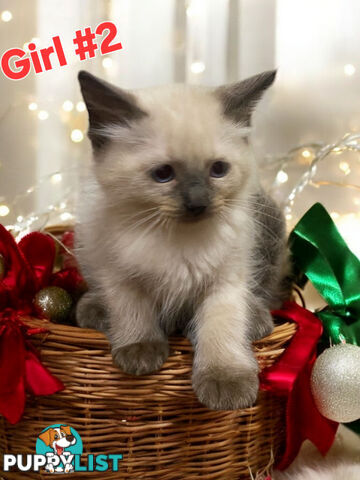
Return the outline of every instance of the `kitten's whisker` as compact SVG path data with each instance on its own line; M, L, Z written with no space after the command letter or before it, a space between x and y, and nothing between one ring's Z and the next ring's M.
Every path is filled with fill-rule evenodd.
M241 207L251 213L259 213L259 210L251 207L253 206L245 203L239 203L235 201L229 200L231 201L225 201L225 203L224 205L228 206L232 205L233 206L237 206ZM261 215L274 219L279 221L279 217L277 217L268 213L261 211ZM265 207L268 205L264 204L262 205Z
M225 202L227 202L229 201L238 203L239 205L243 205L263 207L267 208L274 211L278 212L278 211L280 207L278 206L270 205L269 203L265 203L257 201L251 200L253 199L248 200L236 199L226 199Z
M278 237L274 234L268 226L259 220L253 217L252 216L252 221L258 225L267 232L271 239L275 240L273 241L278 241ZM224 209L232 210L229 207L224 206ZM254 213L253 211L252 213Z
M153 208L146 209L138 212L134 214L133 213L121 214L117 214L118 217L126 219L126 218L130 218L133 219L139 217L144 216L144 214L150 213L159 209L156 207L151 207Z
M252 220L259 226L267 232L270 238L276 242L280 241L279 240L278 236L265 224L259 220L253 218Z
M273 210L276 210L280 207L277 205L272 205L268 202L259 201L256 196L254 199L253 197L250 197L248 200L248 203L261 206L265 206Z
M158 224L160 220L160 216L157 215L157 216L153 222L146 228L143 230L141 235L137 237L133 243L134 244L138 243L141 240L153 230ZM151 219L152 221L152 218Z
M128 234L128 233L132 232L143 225L150 221L151 221L159 215L158 212L159 211L156 211L147 216L132 224L130 224L130 228L124 230L124 232Z
M280 217L277 217L266 213L262 211L260 212L259 210L251 209L251 207L241 206L241 207L249 213L254 215L257 214L261 213L261 215L275 220L278 221L280 220ZM238 206L240 205L235 205Z

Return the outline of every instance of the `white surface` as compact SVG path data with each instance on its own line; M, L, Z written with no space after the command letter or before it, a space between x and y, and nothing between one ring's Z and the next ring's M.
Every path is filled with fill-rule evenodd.
M347 464L360 466L360 437L348 429L341 425L339 428L334 444L326 456L324 458L308 440L304 443L300 453L295 461L287 471L282 473L276 471L273 475L273 480L292 480L296 474L303 473L308 467L312 467L324 472L339 464ZM351 480L347 476L335 476L341 480ZM342 467L339 465L337 474L341 473ZM328 477L332 480L334 477ZM318 478L320 479L320 473ZM310 479L303 478L306 480ZM355 478L360 478L360 476Z

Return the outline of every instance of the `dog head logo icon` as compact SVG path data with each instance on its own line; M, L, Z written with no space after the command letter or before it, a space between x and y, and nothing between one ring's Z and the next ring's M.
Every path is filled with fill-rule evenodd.
M49 428L44 432L39 435L39 437L47 446L51 446L55 454L59 455L63 454L64 450L71 445L75 445L76 441L75 437L71 434L71 427L65 425L57 428Z
M45 470L50 473L69 473L73 471L74 467L73 463L75 454L82 454L82 441L75 429L68 425L56 424L45 429L38 437L36 445L36 453L46 455L47 461L45 466Z

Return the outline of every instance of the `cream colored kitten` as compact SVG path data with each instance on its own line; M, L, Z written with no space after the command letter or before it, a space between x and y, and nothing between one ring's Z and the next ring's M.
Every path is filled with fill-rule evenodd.
M285 238L282 215L274 204L261 190L257 169L246 139L252 107L275 78L275 72L268 72L231 86L214 89L177 85L128 93L84 72L80 72L79 79L89 114L89 135L93 146L94 156L92 180L85 183L78 214L79 259L90 288L77 307L78 324L105 330L111 343L114 362L127 373L144 374L159 369L168 356L168 335L181 329L194 344L193 386L201 402L213 409L230 409L248 407L255 402L258 390L258 366L252 351L251 342L271 332L273 325L269 309L279 304L283 294L281 287L286 259Z

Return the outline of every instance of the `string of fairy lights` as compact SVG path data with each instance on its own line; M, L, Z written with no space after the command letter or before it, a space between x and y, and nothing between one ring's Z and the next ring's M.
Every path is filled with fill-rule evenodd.
M348 180L353 168L350 164L341 154L350 151L360 153L360 134L348 133L338 141L327 145L320 143L314 143L298 146L286 154L269 157L266 162L277 166L272 189L277 189L286 184L291 185L291 192L285 200L285 215L290 225L293 220L293 208L295 200L308 184L316 185L315 178L319 163L334 155L339 155L338 167L340 175L338 185L347 188L353 189L356 193L354 197L354 207L360 207L360 187ZM8 226L14 231L22 232L31 230L34 226L38 227L39 218L46 223L55 212L60 220L66 222L74 220L70 204L65 197L56 204L49 205L45 208L46 212L44 218L34 213L25 215L16 213L17 197L10 206L1 202L5 200L0 197L0 217L8 217L12 208L16 216L16 224ZM69 140L75 144L80 144L85 139L86 121L86 107L83 101L76 101L66 98L60 102L58 114L68 129ZM201 83L202 75L206 70L205 54L202 48L186 48L186 80L191 83ZM206 6L204 0L189 0L184 2L188 36L194 35L196 23L204 18ZM345 215L333 210L331 215L338 225L345 225L348 231L358 230L360 235L360 215L354 214ZM27 109L34 118L41 122L47 121L52 113L42 107L40 102L35 99L26 99ZM63 172L55 172L27 190L21 197L31 194L44 183L55 186L60 185L65 185L66 177ZM105 56L101 61L102 67L109 72L116 65L115 60L109 56ZM0 14L0 20L5 23L11 22L15 18L11 10L3 10ZM350 77L356 74L356 66L348 63L343 66L344 75ZM303 172L300 178L294 179L289 167L297 164ZM23 50L28 51L28 44L32 42L39 46L40 38L34 37L23 45ZM317 180L318 186L335 182ZM189 43L194 43L190 37Z
M72 143L79 144L85 139L86 119L86 107L84 101L79 101L75 102L69 99L64 99L60 105L57 114L69 130L69 138ZM45 109L38 100L24 98L22 102L26 105L29 112L34 118L41 122L47 121L52 113ZM0 204L0 217L8 217L20 198L27 195L32 195L38 185L28 188L24 194L18 195L10 205L3 203ZM59 172L55 173L39 181L39 183L48 182L52 185L59 185L63 180L63 174ZM13 21L16 18L10 10L4 10L0 12L0 20L5 23ZM38 46L40 45L40 39L34 36L29 41L24 43L22 47L25 52L29 52L28 46L30 42ZM31 214L27 216L25 228L30 227L30 225L38 220L37 215ZM66 202L60 202L59 206L49 205L47 211L65 210ZM102 59L102 64L105 69L112 67L113 60L106 57ZM62 220L67 221L73 216L68 212L62 211L61 216ZM16 220L18 225L22 225L25 220L23 215L17 215ZM5 199L0 198L0 202Z

